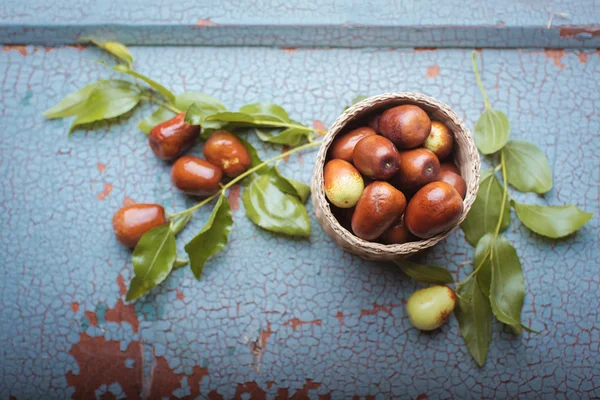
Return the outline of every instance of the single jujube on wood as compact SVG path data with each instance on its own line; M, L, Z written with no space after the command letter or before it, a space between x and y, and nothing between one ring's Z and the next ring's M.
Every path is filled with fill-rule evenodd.
M163 160L173 160L193 145L200 131L199 126L190 125L184 121L185 113L182 113L153 127L148 138L150 147L156 156Z
M220 167L225 175L231 178L234 178L247 170L251 163L250 155L240 140L232 133L225 131L215 131L205 143L203 150L205 156L208 161L216 166Z
M214 194L219 190L222 177L222 173L221 169L209 162L200 158L191 156L182 156L173 164L171 172L171 178L173 185L183 192L189 195L200 196L209 196Z
M143 204L139 203L123 207L116 212L113 217L113 228L118 241L125 246L131 248L135 247L143 235L151 229L167 223L164 209L161 205L155 204Z

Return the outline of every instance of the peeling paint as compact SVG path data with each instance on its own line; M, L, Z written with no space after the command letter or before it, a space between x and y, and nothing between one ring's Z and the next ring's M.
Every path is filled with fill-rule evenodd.
M125 296L127 292L127 288L124 277L120 274L119 274L117 278L117 283L119 290L120 295Z
M211 18L204 19L200 18L199 18L197 22L196 27L206 27L217 26L217 24L213 22Z
M240 196L241 188L240 184L234 184L229 190L227 194L227 198L230 206L233 211L239 210L240 206Z
M109 183L104 183L104 187L102 192L97 195L97 198L100 200L104 200L109 196L113 189L113 185Z
M313 124L313 129L327 132L328 130L325 124L321 121L317 120L313 120L312 126ZM319 136L324 136L324 134L319 132L316 132L316 135Z
M322 324L322 320L318 319L319 320L307 321L302 321L298 318L294 318L284 323L283 322L283 326L291 326L294 331L296 331L298 327L301 327L307 325L312 325L321 326Z
M600 25L596 24L590 24L592 25L576 26L561 26L559 29L559 33L560 37L569 38L577 37L586 38L591 38L600 35Z
M555 65L561 69L565 69L565 65L562 62L562 58L566 55L566 51L563 49L545 49L544 52L547 58L553 60Z
M125 196L123 200L123 206L128 206L136 204L137 202L133 199L127 196Z
M26 46L18 45L4 45L3 50L4 52L15 51L19 53L23 56L27 56L27 50Z
M440 70L439 66L435 65L434 65L427 68L426 77L427 78L434 78L438 76L440 72Z
M98 162L97 165L97 169L98 169L100 173L102 173L106 170L106 166L102 163Z
M279 49L287 53L292 54L296 53L298 50L297 48L293 48L293 47L286 48L284 47Z

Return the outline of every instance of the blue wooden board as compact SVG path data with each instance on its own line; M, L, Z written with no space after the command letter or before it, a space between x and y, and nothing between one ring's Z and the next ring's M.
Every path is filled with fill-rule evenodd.
M535 0L482 1L478 0L448 1L379 0L366 2L362 1L330 0L315 2L300 0L285 1L277 0L242 1L236 0L215 1L159 0L137 1L108 0L91 2L68 0L53 3L51 8L41 0L5 0L0 8L0 36L6 44L73 44L81 37L118 40L127 44L148 45L184 45L318 47L554 47L600 47L600 5L595 0L555 0L551 1Z
M364 261L341 251L321 230L308 203L313 228L310 240L292 240L257 229L245 217L238 190L229 195L236 223L227 248L207 264L203 280L197 283L188 269L180 269L150 295L133 304L124 303L124 291L131 276L130 253L116 243L111 226L111 215L129 198L139 202L159 202L172 212L193 203L170 186L168 165L155 158L135 124L152 110L148 105L124 118L67 136L69 121L47 121L40 114L67 94L112 72L89 59L107 58L96 49L5 46L0 55L0 267L0 398L135 398L141 393L150 398L288 398L391 398L592 398L600 396L600 311L598 307L600 220L597 214L580 232L563 241L546 240L532 233L515 220L507 234L523 261L527 290L522 321L542 333L515 338L496 323L488 361L481 369L471 360L454 319L438 331L427 335L412 328L406 316L404 302L419 285L391 265ZM232 108L256 101L272 101L283 105L295 120L328 127L355 95L404 90L422 91L451 105L471 128L484 107L471 68L471 50L430 51L370 49L285 50L262 48L133 47L137 68L177 92L201 91L219 98ZM482 76L494 107L505 111L512 124L512 137L536 142L548 156L554 174L554 188L545 196L515 194L516 198L539 204L574 204L597 213L600 208L600 122L600 58L597 51L482 50ZM457 279L469 273L472 250L459 229L421 260L446 267ZM292 156L280 169L294 178L310 182L315 151ZM183 233L185 240L201 227L209 210L203 210ZM259 145L261 154L278 154L280 148Z

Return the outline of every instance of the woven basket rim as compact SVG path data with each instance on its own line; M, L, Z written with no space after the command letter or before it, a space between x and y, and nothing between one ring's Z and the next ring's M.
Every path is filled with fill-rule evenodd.
M452 230L456 229L465 218L475 199L479 185L480 165L480 158L470 131L456 112L446 104L430 96L415 92L389 92L367 98L353 105L344 111L336 120L324 137L315 162L312 181L313 200L318 220L328 234L343 248L360 256L372 259L386 259L401 258L433 246L448 236ZM460 140L455 139L455 146L459 146L461 155L465 155L467 164L458 166L464 178L467 171L467 192L463 203L463 212L458 222L451 228L446 231L431 238L409 243L387 245L360 239L341 225L332 213L331 208L324 192L323 175L323 169L329 148L337 135L345 129L346 125L374 109L394 106L402 104L415 104L434 111L427 111L429 115L436 114L434 119L454 126L453 132L456 138L460 137Z

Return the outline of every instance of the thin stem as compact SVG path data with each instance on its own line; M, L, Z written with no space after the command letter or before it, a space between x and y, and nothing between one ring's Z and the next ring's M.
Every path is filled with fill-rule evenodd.
M493 171L495 173L499 171L502 167L502 165L499 165L495 167Z
M151 95L142 95L141 98L155 103L160 105L164 107L177 114L179 114L183 113L183 111L170 104L159 99Z
M491 106L489 102L481 79L477 65L477 52L473 50L472 55L472 59L473 67L477 82L483 97L486 109L491 109Z
M194 212L201 207L219 196L226 190L249 175L259 170L270 163L286 157L294 153L313 147L318 146L323 142L319 141L317 142L313 142L294 148L290 150L263 162L249 169L221 187L221 188L218 192L199 203L185 210L171 214L170 215L171 218L189 212Z
M491 254L492 248L490 247L486 253L483 258L471 274L468 275L464 280L460 282L456 285L456 289L457 289L463 285L470 279L474 277L484 264L487 259Z

